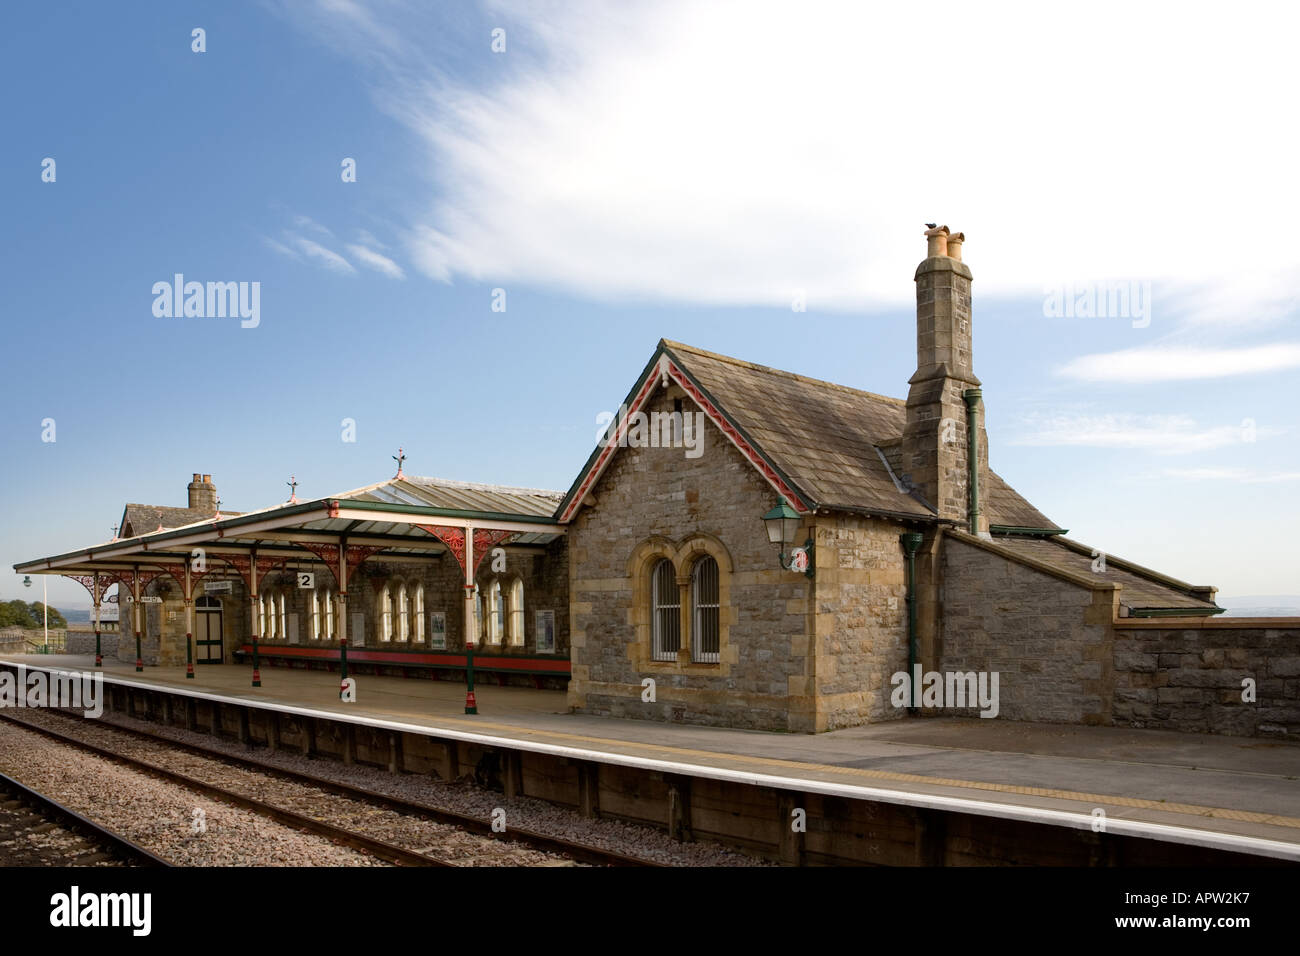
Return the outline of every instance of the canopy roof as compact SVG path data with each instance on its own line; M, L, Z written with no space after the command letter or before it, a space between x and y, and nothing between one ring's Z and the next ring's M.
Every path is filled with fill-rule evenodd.
M16 572L74 574L128 569L136 565L182 562L198 547L212 556L246 554L256 547L260 555L317 560L309 545L338 544L345 536L347 544L377 548L376 556L437 556L449 550L445 544L419 524L460 529L490 529L511 532L507 546L545 546L565 532L551 517L563 496L560 492L451 481L400 474L386 481L307 502L291 502L237 515L220 515L132 537L112 540L84 548L15 565Z

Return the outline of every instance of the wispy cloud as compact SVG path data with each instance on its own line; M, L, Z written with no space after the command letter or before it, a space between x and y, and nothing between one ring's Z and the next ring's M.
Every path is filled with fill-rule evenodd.
M349 258L327 245L291 229L283 230L283 241L263 236L264 244L277 253L299 262L307 260L339 274L356 275L358 271ZM346 243L344 247L352 258L363 266L394 279L405 279L405 272L395 260L381 251L389 248L367 229L358 229L357 233L359 242ZM308 216L300 214L291 214L290 219L299 230L308 230L324 240L335 240L336 236L333 230Z
M314 259L331 271L343 274L355 274L357 270L350 262L341 255L325 247L314 241L301 236L294 236L292 240L297 249L309 258Z
M294 218L295 225L299 228L314 232L326 238L334 238L334 233L327 227L319 223L305 215L295 215Z
M488 4L487 15L509 29L508 52L491 54L486 30L459 55L467 64L429 52L444 34L420 5L332 0L284 10L286 15L363 64L378 103L423 138L430 153L431 189L412 205L409 259L429 276L527 280L588 296L787 306L795 290L805 290L811 309L906 305L924 221L938 219L968 233L967 253L984 295L1026 294L1081 276L1141 278L1161 289L1168 310L1153 315L1153 328L1176 321L1255 322L1296 308L1297 268L1274 239L1300 217L1300 190L1285 190L1299 134L1288 116L1298 7L1274 6L1267 31L1254 18L1188 17L1177 4L1099 0L1096 16L1011 4L976 12L967 1L884 5L808 1L794 17L777 1ZM1187 70L1186 50L1215 50L1215 70ZM1203 187L1251 164L1219 201ZM1167 77L1179 76L1180 96L1169 98Z
M389 247L385 244L381 242L371 233L368 230L362 229L357 232L359 242L363 245L371 249L386 251Z
M1060 370L1063 376L1083 381L1132 384L1211 379L1272 372L1300 367L1300 344L1276 343L1262 346L1217 349L1184 347L1163 347L1141 348L1082 356L1068 363Z
M392 278L399 279L405 279L405 273L398 264L388 257L362 245L354 244L349 244L346 249L362 264Z
M1258 427L1250 420L1238 425L1203 426L1191 417L1183 415L1154 415L1112 414L1096 415L1064 414L1053 416L1027 416L1020 430L1011 435L1010 444L1026 446L1068 446L1142 450L1165 454L1177 454L1203 451L1252 442L1278 433L1275 429Z
M300 261L301 258L298 253L284 244L276 240L269 237L263 237L263 242L266 246L279 254L291 259Z

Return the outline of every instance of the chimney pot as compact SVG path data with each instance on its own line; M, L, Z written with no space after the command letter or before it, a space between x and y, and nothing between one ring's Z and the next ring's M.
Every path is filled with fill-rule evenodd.
M960 233L951 234L947 239L947 254L952 258L961 262L962 243L964 242L964 233Z
M944 225L928 229L924 233L928 240L927 257L948 256L948 250L949 228Z
M211 476L210 474L204 474L202 477L202 482L208 485L212 485Z
M192 482L200 482L200 473L193 473Z

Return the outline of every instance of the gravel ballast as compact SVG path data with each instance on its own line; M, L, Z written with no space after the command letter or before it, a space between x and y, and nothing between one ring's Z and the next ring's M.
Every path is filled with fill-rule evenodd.
M253 813L216 802L170 782L163 781L5 722L0 722L0 769L19 781L176 864L188 866L384 866L384 862L316 836L291 829Z
M768 866L776 864L709 842L678 842L661 830L606 818L585 818L573 810L531 798L518 798L506 804L501 793L483 788L469 781L448 782L426 775L388 773L387 769L358 765L349 766L326 758L310 758L285 750L252 749L238 742L114 714L89 723L107 729L116 724L237 756L343 783L439 809L446 810L489 821L494 810L505 809L507 825L672 866L701 867L732 866ZM71 732L65 718L55 715L42 720L53 728ZM142 742L119 736L120 745L141 746ZM493 865L489 859L477 865ZM553 859L541 865L556 865ZM495 865L512 865L502 860Z

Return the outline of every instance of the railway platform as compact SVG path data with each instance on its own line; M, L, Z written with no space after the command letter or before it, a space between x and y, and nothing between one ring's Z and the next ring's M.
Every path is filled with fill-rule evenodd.
M139 675L130 664L106 660L103 670L106 684L246 709L289 721L276 737L292 735L294 720L308 719L445 742L471 748L528 755L533 770L516 770L516 789L535 792L590 809L655 820L626 797L630 786L640 803L663 797L669 827L712 834L754 816L776 855L785 858L816 851L818 820L845 813L835 801L854 801L876 808L848 826L868 862L1015 862L1044 827L1070 830L1084 847L1083 863L1187 862L1188 856L1147 852L1118 859L1106 844L1176 847L1276 861L1300 861L1300 743L1282 740L1194 735L1152 730L1023 723L975 718L911 718L813 735L795 735L569 714L564 692L488 685L477 687L478 715L463 714L464 688L459 684L396 677L358 676L356 703L339 702L337 673L266 667L260 688L251 688L249 666L208 665L187 681L183 668L151 667ZM0 664L82 671L93 670L90 656L8 655ZM536 764L547 759L578 768L571 796L560 796L562 771ZM781 822L803 809L812 825L788 839ZM771 807L744 809L746 787L772 794ZM582 767L605 767L599 784L583 781ZM629 774L649 774L655 785L629 783ZM1058 862L1079 862L1065 846ZM693 802L684 781L697 780Z

